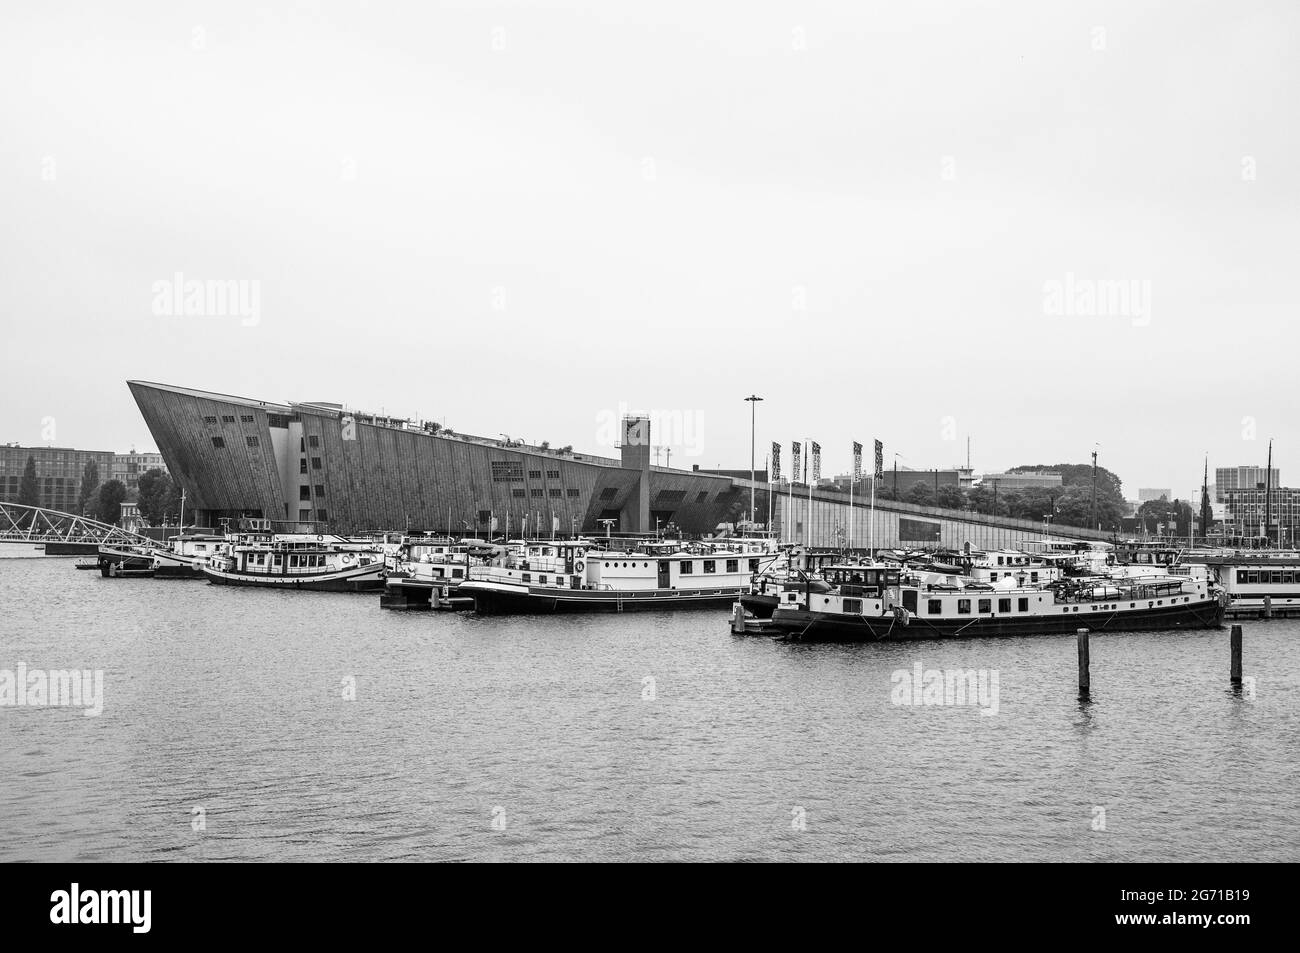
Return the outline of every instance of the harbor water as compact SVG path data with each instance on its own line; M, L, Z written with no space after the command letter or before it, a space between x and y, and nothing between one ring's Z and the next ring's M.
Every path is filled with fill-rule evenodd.
M1300 619L1243 623L1246 684L1236 693L1229 684L1229 630L1092 635L1090 700L1079 701L1074 636L807 646L730 632L726 611L532 617L383 611L378 596L224 588L193 581L106 579L54 559L0 561L0 670L102 670L102 713L29 704L0 706L0 861L572 860L1293 861L1300 858L1300 788L1294 783L1300 737ZM919 663L920 670L977 670L996 688L996 715L988 704L899 704Z

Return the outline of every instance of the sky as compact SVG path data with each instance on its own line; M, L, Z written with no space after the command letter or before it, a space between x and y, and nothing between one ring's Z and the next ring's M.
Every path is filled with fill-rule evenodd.
M120 450L155 446L124 382L138 378L275 401L317 400L443 422L459 431L611 453L609 420L626 411L651 411L674 466L748 466L751 394L757 394L758 466L771 442L820 441L825 474L848 470L851 441L883 440L887 466L951 466L970 458L977 472L1098 457L1136 498L1138 487L1199 488L1202 468L1264 462L1270 436L1284 484L1300 485L1295 268L1300 256L1300 33L1296 3L474 3L10 2L0 7L0 319L4 323L0 441Z

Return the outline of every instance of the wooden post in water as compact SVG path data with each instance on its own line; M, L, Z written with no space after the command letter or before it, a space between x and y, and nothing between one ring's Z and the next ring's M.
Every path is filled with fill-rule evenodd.
M1272 615L1272 608L1271 595L1265 595L1263 602L1263 610L1262 617L1265 619L1271 619Z
M1230 678L1233 685L1240 685L1242 681L1242 626L1238 624L1231 625L1230 644L1231 661L1230 666Z
M1080 627L1077 631L1078 661L1078 675L1079 693L1082 698L1090 695L1090 678L1089 629Z

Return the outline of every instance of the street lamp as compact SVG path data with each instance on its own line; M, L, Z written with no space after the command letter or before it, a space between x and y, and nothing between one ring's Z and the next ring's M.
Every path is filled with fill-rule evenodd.
M744 400L751 403L751 504L749 514L750 522L754 520L755 498L755 447L756 425L756 404L764 399L755 395L751 395Z

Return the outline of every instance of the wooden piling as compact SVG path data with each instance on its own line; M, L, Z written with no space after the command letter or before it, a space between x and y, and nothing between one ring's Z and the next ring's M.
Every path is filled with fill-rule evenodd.
M738 602L733 604L733 610L731 622L731 630L733 634L744 634L746 630L743 606Z
M1263 610L1262 617L1265 619L1272 619L1272 604L1271 595L1265 595L1263 602Z
M1080 627L1077 631L1078 663L1078 682L1080 696L1087 697L1090 693L1090 664L1089 641L1089 629Z
M1230 672L1231 682L1236 685L1240 685L1242 681L1242 626L1234 623L1231 627L1230 640L1230 651L1231 655Z

